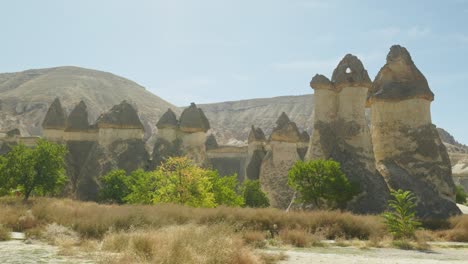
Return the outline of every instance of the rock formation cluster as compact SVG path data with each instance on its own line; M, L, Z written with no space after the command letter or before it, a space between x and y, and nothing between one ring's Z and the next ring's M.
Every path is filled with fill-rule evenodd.
M140 119L137 109L125 100L99 116L94 124L89 123L87 103L80 101L67 116L58 97L52 102L42 124L43 138L68 145L67 172L70 179L68 192L77 198L85 200L95 200L100 186L99 177L116 168L129 172L139 168L154 169L171 156L187 156L198 165L218 170L221 176L236 174L240 182L246 179L259 180L273 207L285 209L290 205L294 195L287 183L288 171L297 160L330 159L338 161L350 182L359 186L359 193L347 206L348 210L358 213L379 213L385 210L389 196L389 189L404 189L413 191L418 199L417 214L423 218L444 218L460 213L454 202L455 189L449 157L436 129L431 121L430 104L435 99L426 79L416 66L407 50L400 46L392 46L385 63L372 83L362 62L355 56L348 54L339 63L333 72L331 80L323 75L316 74L310 83L315 92L311 136L305 131L300 131L295 123L283 112L278 118L268 138L260 127L251 126L248 136L248 144L244 146L220 145L210 128L210 123L202 110L193 103L183 110L179 118L176 111L169 109L160 118L156 125L158 131L149 142L155 142L151 154L145 149L145 128ZM12 130L0 135L0 155L9 151L10 144L23 143L32 147L38 137L21 137L19 130ZM366 108L370 108L371 116L370 127L366 117ZM459 171L468 170L464 165Z

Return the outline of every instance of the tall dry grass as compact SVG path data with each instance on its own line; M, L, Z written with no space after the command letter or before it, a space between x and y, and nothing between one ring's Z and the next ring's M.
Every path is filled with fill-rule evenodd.
M233 227L237 231L249 230L265 232L271 236L276 236L281 230L303 229L312 234L319 232L324 238L331 239L338 237L347 238L368 239L374 237L381 237L386 233L384 224L379 216L363 216L335 211L291 212L287 213L276 209L229 208L225 207L211 208L191 208L178 205L157 205L153 206L137 205L104 205L91 202L81 202L68 199L57 199L41 198L33 200L26 209L19 200L15 203L5 203L0 199L1 210L8 210L12 213L4 221L14 226L18 218L29 210L34 217L34 222L32 226L42 223L55 223L72 228L83 237L101 239L107 231L124 231L133 228L158 228L166 226L190 224L207 225L226 224ZM0 216L0 223L4 222Z
M232 231L231 228L224 225L202 226L191 224L186 225L170 226L158 229L144 230L126 232L110 233L105 235L103 241L103 249L122 253L116 257L108 259L106 262L115 263L142 263L183 264L192 263L247 264L262 263L261 259L255 255L251 249L245 246L243 241L240 236Z

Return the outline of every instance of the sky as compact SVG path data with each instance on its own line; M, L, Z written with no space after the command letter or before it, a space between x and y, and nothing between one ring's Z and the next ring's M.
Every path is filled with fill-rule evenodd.
M360 57L372 80L384 63L391 44L399 44L407 48L417 66L427 78L435 97L432 107L433 123L449 131L461 143L468 144L468 86L468 0L447 0L443 1L413 0L378 1L372 0L149 0L30 0L0 1L0 72L13 72L31 69L70 65L106 71L131 79L166 100L178 106L187 105L191 102L204 103L312 93L309 82L317 72L329 77L344 54L351 53Z

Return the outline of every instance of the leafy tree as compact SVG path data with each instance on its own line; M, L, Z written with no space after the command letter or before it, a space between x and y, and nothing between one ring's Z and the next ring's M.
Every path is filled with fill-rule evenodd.
M218 172L211 170L207 170L207 174L211 182L212 186L212 191L214 195L216 204L219 205L224 205L233 207L244 206L244 200L243 196L237 193L238 182L236 174L229 176L220 177Z
M466 192L465 192L463 187L459 185L457 185L456 188L456 203L463 204L467 202L467 196Z
M245 201L245 207L262 208L268 207L270 206L268 197L267 196L261 189L260 182L257 180L248 180L248 179L243 182L242 189L242 195Z
M124 202L124 198L130 194L129 185L129 178L124 170L113 170L105 175L100 179L103 184L103 188L101 188L99 193L99 197L101 201L109 202L113 202L121 204L125 203Z
M415 231L422 224L416 220L415 214L416 200L415 196L409 191L404 191L400 189L398 190L392 190L391 193L392 199L389 200L389 206L393 211L384 213L383 216L388 229L391 234L396 238L410 238L414 237Z
M129 194L123 200L129 203L149 204L153 204L154 200L154 196L158 185L157 179L154 172L146 172L141 169L133 171L129 176L128 183Z
M299 161L295 163L288 173L288 184L299 193L298 201L307 204L311 203L320 208L328 207L329 208L344 208L349 200L358 193L358 188L350 183L342 171L338 162L331 160L314 160L310 161Z
M39 195L56 194L60 192L66 181L65 171L64 167L65 163L66 147L63 145L53 143L40 139L34 148L29 148L22 144L14 146L10 152L6 154L1 174L6 188L9 189L17 188L21 189L24 195L24 200L27 201L33 191Z
M8 194L10 184L8 183L8 179L6 176L4 172L5 171L6 159L4 156L0 156L0 196L4 196L4 195Z

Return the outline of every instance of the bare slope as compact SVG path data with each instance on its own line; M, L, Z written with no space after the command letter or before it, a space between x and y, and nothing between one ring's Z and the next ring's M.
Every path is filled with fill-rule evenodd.
M234 143L236 141L246 141L252 124L263 129L266 135L270 134L279 116L284 112L288 115L291 120L297 123L298 127L302 130L306 129L310 132L310 127L313 108L313 95L304 95L300 96L285 96L270 98L255 99L198 105L204 111L219 142L225 144L229 142Z
M23 135L41 135L41 124L48 107L55 97L59 97L64 107L69 112L73 106L82 100L87 104L90 122L94 122L98 116L123 100L127 100L137 108L149 136L154 129L155 125L161 115L169 108L179 113L176 107L148 91L143 87L134 82L110 73L76 67L59 67L55 68L29 70L21 72L0 74L0 130L7 130L19 127Z

